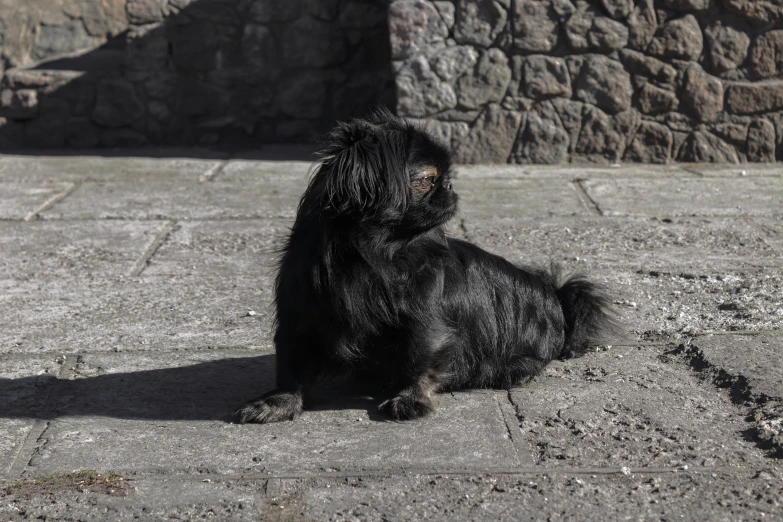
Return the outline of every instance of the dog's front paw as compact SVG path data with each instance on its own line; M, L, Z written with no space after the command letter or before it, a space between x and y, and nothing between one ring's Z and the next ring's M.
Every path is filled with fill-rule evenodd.
M403 394L383 402L379 406L379 410L397 420L409 420L419 418L428 414L434 410L434 406L431 399L426 396L415 396Z
M271 392L263 396L248 403L234 412L233 417L233 421L240 424L251 423L268 423L295 419L303 410L303 402L301 394L296 393L276 392Z

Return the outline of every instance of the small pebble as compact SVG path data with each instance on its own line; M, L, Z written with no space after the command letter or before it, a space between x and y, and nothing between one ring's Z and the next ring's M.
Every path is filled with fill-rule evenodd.
M247 312L247 316L251 316L251 317L256 315L256 312L252 310L251 310Z

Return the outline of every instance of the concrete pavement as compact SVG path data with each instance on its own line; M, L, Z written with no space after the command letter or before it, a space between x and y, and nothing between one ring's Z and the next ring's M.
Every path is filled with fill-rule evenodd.
M272 262L307 180L308 162L233 158L188 152L177 157L0 156L0 519L191 519L352 520L467 519L771 519L783 517L783 340L783 176L778 166L671 166L461 167L455 183L463 208L451 231L517 263L557 263L586 272L609 287L628 335L578 360L553 362L535 381L507 392L486 390L443 394L435 415L415 422L393 423L376 414L377 399L333 396L294 422L263 426L228 424L230 410L272 386L274 359L270 330Z

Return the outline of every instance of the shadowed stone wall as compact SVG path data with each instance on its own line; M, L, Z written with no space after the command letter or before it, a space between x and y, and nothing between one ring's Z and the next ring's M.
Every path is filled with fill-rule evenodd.
M460 161L471 163L557 163L578 160L664 163L675 160L689 162L767 162L783 158L783 0L394 0L389 12L392 57L396 80L398 114L428 122L431 128L454 146Z
M311 142L340 120L361 114L378 105L394 106L394 81L391 73L386 0L0 0L0 147L102 147L151 145L199 145L228 144L250 147L272 142Z

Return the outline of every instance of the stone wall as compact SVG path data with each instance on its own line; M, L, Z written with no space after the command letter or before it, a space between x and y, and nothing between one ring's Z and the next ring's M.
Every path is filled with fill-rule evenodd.
M783 160L783 0L370 0L0 0L0 147L110 147L128 145L232 145L252 147L271 142L311 142L338 121L363 114L376 105L396 107L398 114L425 122L455 148L460 162L557 163L571 161L628 162L709 161L732 162Z
M769 162L783 157L783 0L396 0L390 5L389 22L398 114L428 122L430 127L455 147L459 161L473 163L557 163L570 161L631 162Z
M104 147L149 145L207 145L227 143L247 147L273 142L311 142L338 121L365 112L376 104L394 106L394 80L391 72L387 0L0 0L0 148L35 147Z

